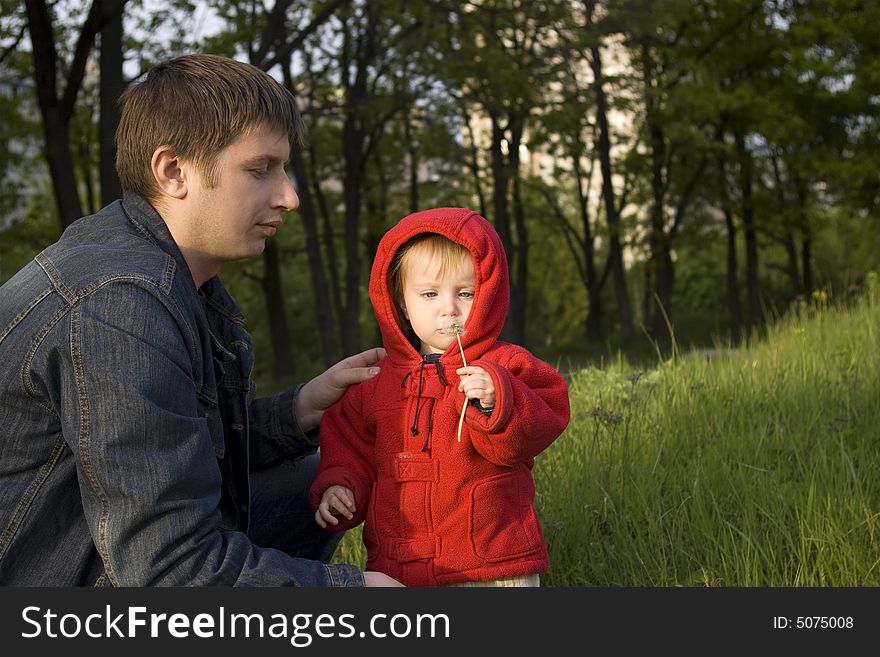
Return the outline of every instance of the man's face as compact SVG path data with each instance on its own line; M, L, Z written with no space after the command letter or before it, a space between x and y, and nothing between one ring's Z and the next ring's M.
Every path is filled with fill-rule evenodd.
M406 269L403 290L403 310L421 344L420 352L424 354L433 353L443 353L448 346L457 340L449 329L452 324L463 326L469 315L473 303L475 278L473 263L470 257L463 255L455 266L441 278L439 274L440 264L439 258L430 256L418 250L410 259Z
M256 130L239 138L222 151L218 159L214 187L208 187L201 173L189 164L188 177L187 243L197 266L210 272L226 262L261 254L265 247L265 240L274 235L282 220L280 213L298 208L299 200L284 167L289 155L289 142L285 134Z

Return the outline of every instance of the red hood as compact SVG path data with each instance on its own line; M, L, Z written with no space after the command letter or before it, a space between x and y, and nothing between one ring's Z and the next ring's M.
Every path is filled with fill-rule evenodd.
M393 363L406 364L421 358L419 352L411 345L396 322L392 296L388 286L388 270L398 249L411 238L422 233L438 233L466 247L472 254L475 273L475 299L461 339L467 361L476 360L498 339L506 317L509 303L509 288L507 264L501 240L489 222L479 214L466 208L436 208L414 213L404 218L384 235L378 246L371 273L369 293L388 356ZM445 352L455 358L459 352L457 341Z

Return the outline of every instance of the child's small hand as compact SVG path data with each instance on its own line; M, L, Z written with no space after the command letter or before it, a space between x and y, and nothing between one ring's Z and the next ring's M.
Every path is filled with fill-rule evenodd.
M458 388L469 399L478 399L482 407L488 409L494 407L496 401L494 384L491 377L483 368L476 366L468 366L457 369L456 372L461 378Z
M326 528L328 524L337 525L339 521L336 516L341 515L348 519L353 518L353 513L356 509L353 491L346 487L338 485L328 487L324 492L320 503L315 513L315 520L322 528Z

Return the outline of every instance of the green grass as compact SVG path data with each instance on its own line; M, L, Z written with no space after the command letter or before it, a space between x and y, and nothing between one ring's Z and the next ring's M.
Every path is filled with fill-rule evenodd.
M602 368L586 368L570 374L571 422L565 433L537 460L535 471L539 512L551 553L551 568L541 582L543 586L880 586L880 358L878 340L879 306L874 288L850 307L807 306L769 327L766 337L751 345L676 356L648 370L635 369L622 358ZM347 534L336 559L364 565L359 532Z

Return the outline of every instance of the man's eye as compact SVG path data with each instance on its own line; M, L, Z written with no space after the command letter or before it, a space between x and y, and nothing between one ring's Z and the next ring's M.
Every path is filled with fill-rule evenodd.
M253 175L260 178L264 178L269 175L268 174L268 169L252 169L251 171Z

